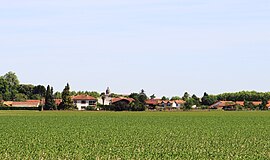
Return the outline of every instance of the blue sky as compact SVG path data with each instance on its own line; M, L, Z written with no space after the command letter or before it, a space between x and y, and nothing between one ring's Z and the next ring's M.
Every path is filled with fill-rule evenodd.
M182 95L186 91L201 96L205 91L212 94L245 90L270 91L270 4L270 0L222 0L218 1L214 0L143 0L131 1L117 0L113 1L105 0L94 1L88 0L28 0L22 1L15 0L11 1L0 2L0 75L14 70L22 83L50 85L60 92L68 81L71 86L72 90L95 90L101 92L109 85L112 91L118 93L138 92L143 88L149 95L154 93L158 96L167 95L165 96Z

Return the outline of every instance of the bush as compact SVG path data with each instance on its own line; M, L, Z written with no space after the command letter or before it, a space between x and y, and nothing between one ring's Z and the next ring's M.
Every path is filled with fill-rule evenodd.
M92 106L88 106L87 105L86 110L91 111L95 110L96 109Z

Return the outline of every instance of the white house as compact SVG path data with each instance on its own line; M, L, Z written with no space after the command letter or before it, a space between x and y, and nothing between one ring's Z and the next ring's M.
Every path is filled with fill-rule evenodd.
M78 96L73 96L72 99L74 103L78 109L79 110L87 110L85 109L89 106L92 106L96 108L97 100L97 99L91 96L85 95L76 95Z

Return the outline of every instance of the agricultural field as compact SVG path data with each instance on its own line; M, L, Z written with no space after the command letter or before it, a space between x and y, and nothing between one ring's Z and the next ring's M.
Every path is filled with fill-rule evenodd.
M259 111L249 112L224 112L220 111L202 112L77 112L59 112L15 111L0 111L0 159L270 159L270 111L261 112Z

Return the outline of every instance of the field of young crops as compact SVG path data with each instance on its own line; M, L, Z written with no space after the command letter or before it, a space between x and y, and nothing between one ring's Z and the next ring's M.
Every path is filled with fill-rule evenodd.
M270 159L270 112L163 112L67 112L47 112L25 111L0 111L0 159Z

